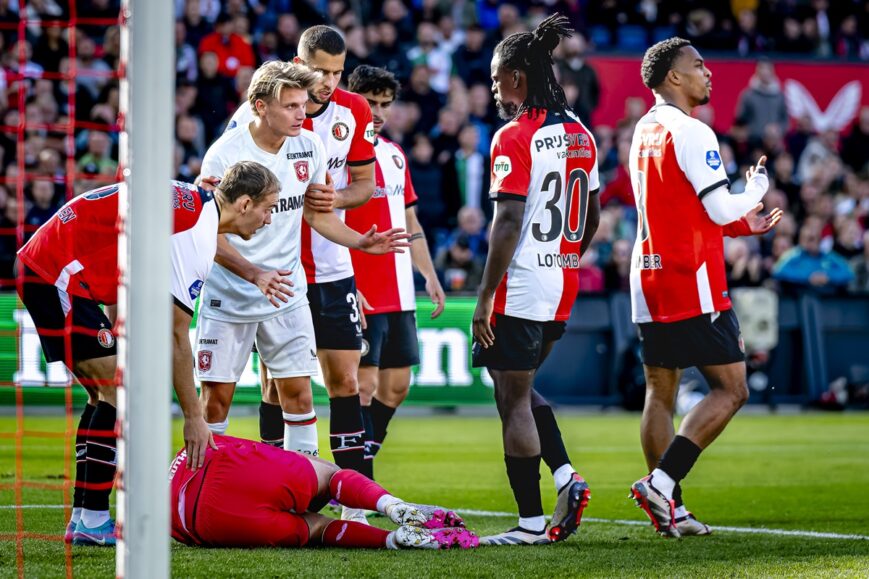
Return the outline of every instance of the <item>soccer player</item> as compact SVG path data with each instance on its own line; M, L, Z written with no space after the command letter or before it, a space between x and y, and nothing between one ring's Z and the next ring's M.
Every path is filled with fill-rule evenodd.
M188 545L216 547L301 547L314 544L333 547L398 549L410 547L428 549L470 548L478 546L478 538L464 527L462 519L453 512L442 508L403 502L363 475L353 470L339 469L336 465L310 455L284 451L264 443L216 435L216 448L207 450L204 468L193 471L183 468L188 459L184 448L179 452L170 469L172 506L172 537ZM331 519L316 512L331 498L348 505L379 511L400 527L392 532L355 522Z
M555 15L543 21L533 33L514 33L497 45L491 64L492 88L499 115L509 122L495 134L492 145L492 183L489 197L496 202L489 252L473 318L474 366L486 366L493 378L495 398L501 419L507 475L519 510L519 526L503 533L481 539L481 543L491 545L542 544L566 539L578 526L591 492L571 465L552 410L533 388L534 374L563 332L578 292L580 259L597 229L599 214L597 150L591 133L571 111L553 73L552 52L563 38L571 34L566 17ZM559 499L548 529L543 514L539 482L541 457L552 470Z
M314 322L317 353L330 400L330 444L335 461L343 468L362 469L364 450L363 432L357 376L362 344L361 316L350 254L347 248L337 245L303 224L302 257L308 284L308 298ZM318 135L324 143L332 185L312 184L305 201L318 210L336 209L335 213L343 220L345 210L363 205L374 193L374 135L371 112L364 98L337 87L343 72L346 54L345 41L338 31L321 24L305 30L301 36L295 63L303 64L323 76L310 90L304 126ZM274 402L273 389L264 381L264 401L260 409L261 438L265 441L272 440L282 427L279 413L269 401ZM286 419L297 437L316 440L316 417L313 411ZM228 126L240 125L251 120L249 107L240 107Z
M320 137L302 127L309 90L318 82L320 75L301 65L273 61L263 65L255 74L248 92L249 108L255 112L254 120L227 132L210 147L203 160L203 175L220 174L225 167L241 159L256 160L273 170L281 182L281 195L273 217L275 226L248 240L231 237L218 241L226 253L220 255L203 294L197 331L197 371L202 383L202 396L210 429L219 434L225 433L228 423L228 411L234 391L254 344L275 380L285 424L283 448L317 454L316 428L297 428L296 424L313 424L313 406L310 379L317 371L317 346L314 339L314 327L305 291L306 281L301 263L304 253L302 219L332 242L374 253L398 251L410 245L400 240L409 237L394 229L379 234L374 226L363 235L348 228L332 210L315 211L304 201L311 183L328 183L326 159ZM295 295L277 309L265 307L244 281L226 268L241 268L239 262L291 271Z
M351 255L360 293L367 297L367 303L361 304L366 323L363 327L364 348L359 373L359 386L366 426L365 474L373 479L373 461L385 438L388 425L396 409L406 398L410 384L410 367L419 363L418 341L416 332L415 297L412 267L416 266L426 280L426 289L435 307L430 316L435 319L444 309L445 296L430 256L425 236L416 214L417 197L414 190L405 153L397 144L383 137L381 132L400 87L393 74L384 69L362 64L348 78L348 88L366 99L372 111L374 125L376 162L375 166L376 188L372 199L363 206L347 214L347 224L359 232L374 222L380 228L400 227L411 234L412 249L409 254L374 256L352 251Z
M114 524L109 515L109 498L116 468L115 424L117 399L114 381L117 365L115 336L111 322L99 305L114 306L117 302L117 230L119 185L111 185L85 193L69 202L38 230L18 254L23 280L19 287L20 296L35 324L47 362L63 361L89 393L89 401L81 417L76 438L76 478L72 518L64 538L77 544L114 545ZM190 468L200 468L204 459L206 446L213 444L194 386L189 330L195 301L215 259L218 233L232 233L246 239L271 221L271 211L277 205L278 179L262 165L246 162L229 167L215 193L184 183L172 182L169 190L173 198L174 230L171 240L173 315L173 385L184 415L184 435ZM256 271L251 286L262 303L268 303L259 292L268 295L273 304L289 294L287 271Z
M722 234L732 236L766 233L782 217L778 209L763 217L759 202L769 187L764 157L747 173L745 192L732 196L714 132L690 114L693 109L710 101L711 74L697 50L686 39L672 38L656 44L646 51L641 68L642 81L654 93L656 104L636 125L629 160L639 221L630 277L633 321L640 326L647 391L641 427L642 444L650 474L633 484L630 493L663 536L709 535L709 527L695 519L683 506L679 482L687 475L703 449L713 442L748 398L743 343L726 284ZM673 415L682 369L696 365L709 383L711 391L682 421L678 434L674 436Z

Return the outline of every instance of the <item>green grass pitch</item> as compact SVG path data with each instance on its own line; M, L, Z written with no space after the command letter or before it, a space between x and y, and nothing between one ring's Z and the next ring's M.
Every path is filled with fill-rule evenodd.
M645 519L626 497L629 485L645 472L638 440L639 415L565 415L559 418L574 464L591 484L592 499L579 533L562 544L531 548L483 548L470 552L395 552L313 549L299 550L218 550L171 545L174 577L409 577L680 576L684 577L869 576L869 414L826 415L740 416L702 457L686 481L684 494L688 507L710 525L738 530L718 530L713 536L668 540L656 536L650 526L626 523ZM397 416L375 467L379 482L404 499L475 511L516 512L503 467L499 422L496 417ZM25 439L24 473L28 480L57 481L62 472L62 443L54 439ZM63 577L63 547L57 542L26 540L25 545L26 577ZM114 576L114 550L74 548L75 576L94 578ZM23 511L26 531L60 534L65 524L61 508L30 508ZM515 525L514 517L475 514L466 516L468 526L483 535ZM0 438L0 483L14 482L14 440ZM14 494L0 490L0 533L15 532ZM0 578L17 576L14 541L0 542ZM25 505L61 504L58 491L24 490ZM745 532L752 528L859 535L864 539ZM256 417L232 419L229 434L257 437ZM62 418L27 418L26 427L32 430L63 430ZM541 473L545 510L553 508L555 494L548 471ZM1 418L0 432L14 431L14 418ZM320 422L321 448L328 448L326 420ZM175 423L175 441L180 443L180 423Z

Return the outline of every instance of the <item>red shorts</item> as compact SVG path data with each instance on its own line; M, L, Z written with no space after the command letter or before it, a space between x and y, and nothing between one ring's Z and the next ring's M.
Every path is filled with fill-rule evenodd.
M306 512L312 499L317 495L318 482L315 470L308 459L301 455L252 441L214 435L219 451L207 450L205 466L192 475L186 468L186 451L180 451L172 466L172 537L185 544L220 547L302 547L309 541L308 525L301 515Z

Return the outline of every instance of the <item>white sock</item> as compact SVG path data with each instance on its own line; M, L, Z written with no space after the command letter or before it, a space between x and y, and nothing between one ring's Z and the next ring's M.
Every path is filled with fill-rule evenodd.
M70 522L74 523L78 523L80 521L83 508L79 507L75 508L75 506L72 510L72 512Z
M392 531L387 535L385 544L387 549L392 550L397 550L400 548L395 541L395 531Z
M209 429L214 434L224 435L228 427L229 421L228 417L221 422L210 423L206 423Z
M546 523L543 515L525 518L521 517L519 519L519 527L532 532L541 532L545 529Z
M676 482L664 471L659 468L655 468L651 473L652 477L651 481L653 486L666 496L666 498L671 500Z
M316 415L313 410L303 414L294 414L283 412L284 426L284 450L292 450L315 456L319 456L318 447L318 441L316 421Z
M380 513L385 514L387 513L387 509L393 505L403 502L399 499L389 494L385 494L378 499L376 506L376 510Z
M557 492L559 491L572 480L572 476L576 472L572 466L568 463L558 468L553 474L555 487Z
M82 509L81 516L81 521L84 525L84 526L92 529L99 527L105 523L111 518L108 510L102 511L97 511L86 509Z
M684 505L680 506L675 508L675 517L678 518L688 517L688 512Z

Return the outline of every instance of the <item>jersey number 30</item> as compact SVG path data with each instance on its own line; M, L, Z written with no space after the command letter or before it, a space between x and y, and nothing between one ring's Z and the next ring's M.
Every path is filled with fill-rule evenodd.
M585 170L578 168L570 172L566 189L563 186L562 172L553 171L545 175L541 192L552 194L544 208L548 214L549 227L545 232L539 220L532 224L532 235L537 241L548 242L562 236L570 242L577 242L582 240L587 217L589 193L589 177ZM574 200L577 191L579 195L578 204L578 215L573 214ZM564 213L559 203L563 192L565 194Z

